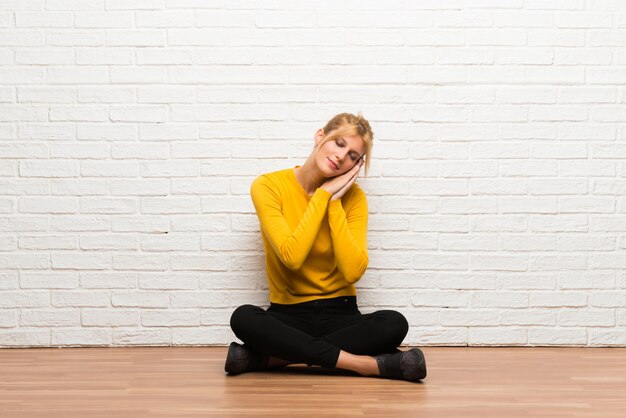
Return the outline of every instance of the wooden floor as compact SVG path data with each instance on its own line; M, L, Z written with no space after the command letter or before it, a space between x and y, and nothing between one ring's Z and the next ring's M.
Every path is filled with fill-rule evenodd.
M0 413L1 417L181 417L277 417L332 417L347 416L394 417L626 417L626 348L424 348L429 374L422 384L356 376L303 367L282 371L226 376L223 370L226 347L143 347L128 348L0 349Z

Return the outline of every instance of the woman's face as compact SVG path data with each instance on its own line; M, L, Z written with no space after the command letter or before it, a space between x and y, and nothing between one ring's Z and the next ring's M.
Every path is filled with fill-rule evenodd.
M322 173L329 177L334 177L342 174L350 170L356 164L363 154L365 148L363 139L358 135L345 135L326 142L316 148L315 157L316 164ZM316 142L319 144L324 135L321 129L316 136Z

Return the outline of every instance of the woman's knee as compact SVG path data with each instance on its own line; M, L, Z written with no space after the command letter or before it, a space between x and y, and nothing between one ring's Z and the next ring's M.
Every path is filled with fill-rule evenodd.
M385 324L385 328L391 340L397 341L396 345L399 345L403 341L407 334L409 330L409 324L405 316L401 313L397 311L391 310L383 310L375 312L384 320Z
M260 311L264 312L263 309L257 306L246 304L247 305L242 305L236 308L232 314L230 320L230 324L231 328L235 333L237 335L250 326L251 323L253 322L252 315L256 314Z

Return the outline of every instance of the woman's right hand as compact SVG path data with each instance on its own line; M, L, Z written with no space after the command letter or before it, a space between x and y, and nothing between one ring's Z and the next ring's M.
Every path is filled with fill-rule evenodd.
M345 186L357 175L363 163L362 159L356 162L353 168L345 173L335 177L333 177L324 182L320 187L328 192L332 195L334 195L338 192Z

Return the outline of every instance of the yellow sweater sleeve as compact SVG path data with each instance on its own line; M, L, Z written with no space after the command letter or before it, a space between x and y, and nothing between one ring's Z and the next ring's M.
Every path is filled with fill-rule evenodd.
M281 211L281 198L269 180L263 176L259 176L251 185L251 197L260 222L260 228L268 239L271 246L283 264L293 271L300 268L306 259L312 247L327 209L331 194L319 187L311 198L308 206L294 231L291 230Z
M337 267L348 283L353 284L361 278L368 266L367 243L367 233L368 211L367 201L365 195L361 189L355 187L353 203L345 211L341 200L334 200L329 203L328 216Z

